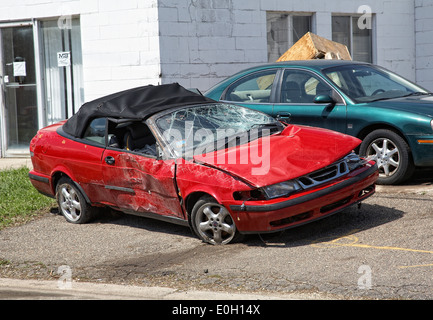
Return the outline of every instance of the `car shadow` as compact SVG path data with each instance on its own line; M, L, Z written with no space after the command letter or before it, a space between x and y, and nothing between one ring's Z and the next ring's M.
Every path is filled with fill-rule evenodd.
M99 214L98 218L91 222L93 223L108 224L112 224L146 230L152 232L164 233L183 236L188 237L195 237L189 227L184 226L155 219L129 214L125 214L115 210L105 209L103 213Z
M403 218L404 212L396 209L373 204L365 204L364 202L359 210L355 205L331 216L300 226L288 229L280 232L267 234L251 235L247 236L243 241L244 245L253 246L278 247L296 247L309 245L315 243L327 242L352 234L373 228Z
M414 173L412 177L406 181L402 182L404 183L399 184L399 186L423 186L433 185L433 168L417 168Z
M280 247L295 247L309 245L313 243L327 242L351 234L366 230L400 219L405 213L397 209L373 204L369 204L363 203L360 209L356 206L350 207L336 214L316 221L275 233L244 235L238 242L238 244L255 247L259 246ZM112 224L146 230L150 232L156 232L195 238L200 241L189 227L178 225L171 223L154 219L121 213L114 210L106 210L90 223L108 224ZM52 208L50 213L60 214L56 208Z

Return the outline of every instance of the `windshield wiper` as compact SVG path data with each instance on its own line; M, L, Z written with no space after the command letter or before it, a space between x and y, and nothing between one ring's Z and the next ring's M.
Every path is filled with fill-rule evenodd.
M371 100L370 102L372 102L384 100L396 99L405 97L414 96L428 95L432 95L433 93L427 92L411 92L411 93L404 95L400 96L384 97L376 99Z
M250 132L253 128L258 127L261 129L270 128L277 128L279 132L281 129L282 131L283 125L281 122L277 121L276 122L266 123L261 123L252 125L250 130L249 130Z
M415 96L428 95L432 95L432 93L428 92L414 92L410 93L406 95L400 96L402 97Z

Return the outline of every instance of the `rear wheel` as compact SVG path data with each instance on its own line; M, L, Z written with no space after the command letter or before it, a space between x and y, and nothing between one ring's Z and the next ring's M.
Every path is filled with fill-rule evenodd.
M401 183L411 177L415 169L411 159L410 148L404 139L400 135L390 130L380 129L372 132L366 136L361 145L360 150L360 155L376 161L379 169L379 177L376 183L381 184L388 185Z
M90 221L94 218L95 213L95 209L88 204L80 191L75 184L71 179L67 177L62 177L59 181L56 188L56 196L60 211L67 221L73 223L78 224L82 224L86 223Z
M228 210L211 197L202 197L194 206L191 215L191 223L193 230L199 238L208 243L216 245L227 244L236 239L238 239L238 233L234 222Z

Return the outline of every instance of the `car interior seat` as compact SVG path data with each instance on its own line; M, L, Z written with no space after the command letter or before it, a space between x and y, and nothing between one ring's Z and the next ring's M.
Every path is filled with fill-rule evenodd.
M284 83L283 82L283 87L281 93L281 102L284 103L288 103L286 102L293 103L297 103L301 102L302 98L302 94L300 85L296 82L292 81L288 81Z
M148 126L140 122L131 124L127 127L127 131L124 136L124 148L132 151L143 148L147 145L155 145L156 141Z

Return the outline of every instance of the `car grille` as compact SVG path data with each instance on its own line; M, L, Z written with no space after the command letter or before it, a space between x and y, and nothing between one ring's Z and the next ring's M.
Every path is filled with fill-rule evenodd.
M352 153L344 158L329 166L299 178L297 180L303 189L311 188L330 181L338 178L348 173L358 167L362 165L363 161L356 155Z

